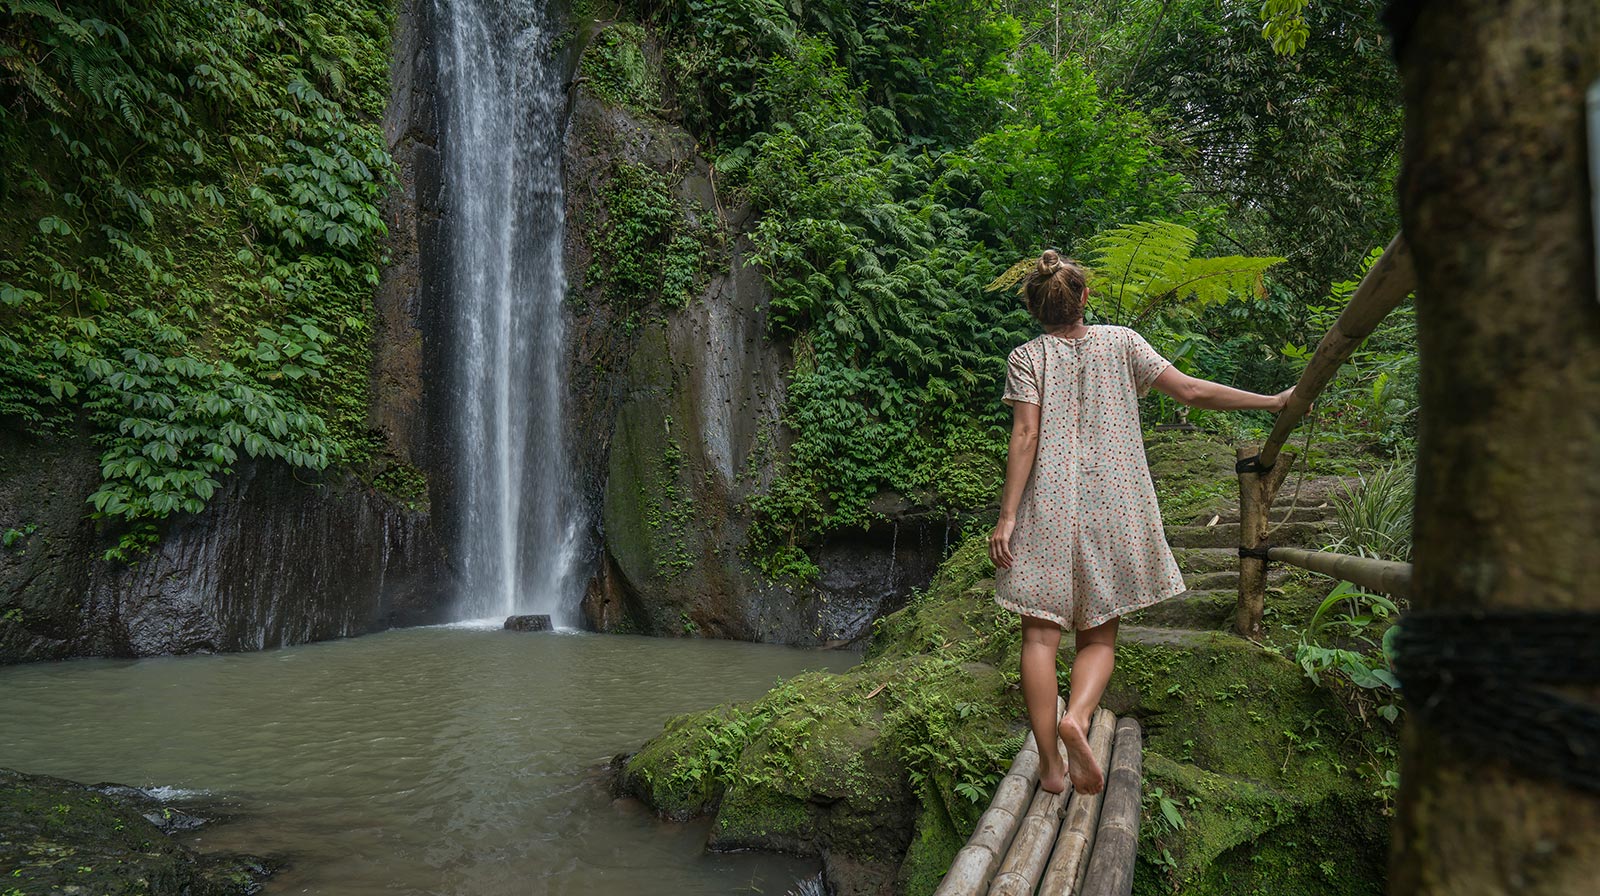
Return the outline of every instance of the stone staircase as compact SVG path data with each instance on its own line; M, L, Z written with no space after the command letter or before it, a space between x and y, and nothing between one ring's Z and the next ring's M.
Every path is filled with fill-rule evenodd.
M1230 506L1202 514L1188 524L1167 526L1166 534L1189 590L1178 596L1126 617L1121 636L1149 643L1175 643L1183 640L1183 634L1230 630L1238 597L1239 513L1236 500ZM1345 481L1337 477L1307 478L1300 486L1297 500L1294 474L1275 502L1269 519L1276 528L1271 541L1276 545L1318 548L1330 540L1336 517L1332 497ZM1269 567L1268 586L1282 581L1288 574L1282 567Z

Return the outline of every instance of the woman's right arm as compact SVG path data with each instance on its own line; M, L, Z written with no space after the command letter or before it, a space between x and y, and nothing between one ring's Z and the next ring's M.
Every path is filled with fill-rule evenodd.
M1272 395L1263 395L1234 388L1183 374L1174 367L1169 366L1153 383L1153 388L1184 405L1210 410L1266 410L1281 413L1292 395L1294 388Z
M1009 544L1023 492L1035 464L1038 447L1041 411L1040 404L1018 401L1013 404L1013 428L1008 450L1006 477L1002 493L999 520L990 537L989 551L992 562L999 568L1009 568L1013 563Z

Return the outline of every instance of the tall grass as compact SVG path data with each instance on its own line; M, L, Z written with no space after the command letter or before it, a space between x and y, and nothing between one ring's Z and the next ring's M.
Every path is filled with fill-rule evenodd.
M1400 461L1361 477L1360 483L1354 487L1347 485L1333 497L1339 538L1328 546L1331 550L1390 560L1405 561L1410 560L1413 516L1414 461Z

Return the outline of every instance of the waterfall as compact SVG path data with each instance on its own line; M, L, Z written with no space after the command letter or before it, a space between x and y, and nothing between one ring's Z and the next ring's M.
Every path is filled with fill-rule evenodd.
M548 0L438 0L440 88L447 110L443 133L450 308L449 419L457 468L455 557L461 583L456 612L463 619L523 613L550 613L558 625L575 623L574 569L582 527L566 458L563 412L565 348L563 315L561 143L565 108L561 61L551 41L559 34L558 12Z

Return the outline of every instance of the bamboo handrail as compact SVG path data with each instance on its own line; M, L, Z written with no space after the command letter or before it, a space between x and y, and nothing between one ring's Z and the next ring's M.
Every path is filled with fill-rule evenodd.
M1404 233L1396 235L1365 275L1344 310L1320 342L1295 387L1292 398L1276 418L1273 429L1259 451L1239 449L1240 535L1239 600L1235 615L1234 631L1247 638L1261 639L1267 558L1284 551L1277 558L1297 565L1286 548L1260 553L1268 535L1267 514L1290 464L1276 464L1288 438L1347 359L1388 313L1400 304L1416 287L1416 272ZM1374 582L1374 590L1409 588L1409 573L1346 562L1365 558L1330 559L1341 555L1310 556L1319 552L1306 551L1292 555L1320 573L1335 568L1352 570L1355 583Z
M1264 468L1271 467L1292 432L1308 412L1312 404L1358 346L1387 314L1400 304L1416 287L1416 275L1409 248L1403 234L1397 234L1367 273L1334 325L1321 340L1295 388L1293 398L1277 417L1273 430L1259 453L1259 465Z
M1329 552L1287 547L1271 547L1268 552L1269 559L1347 581L1371 591L1404 598L1409 598L1412 573L1412 564Z

